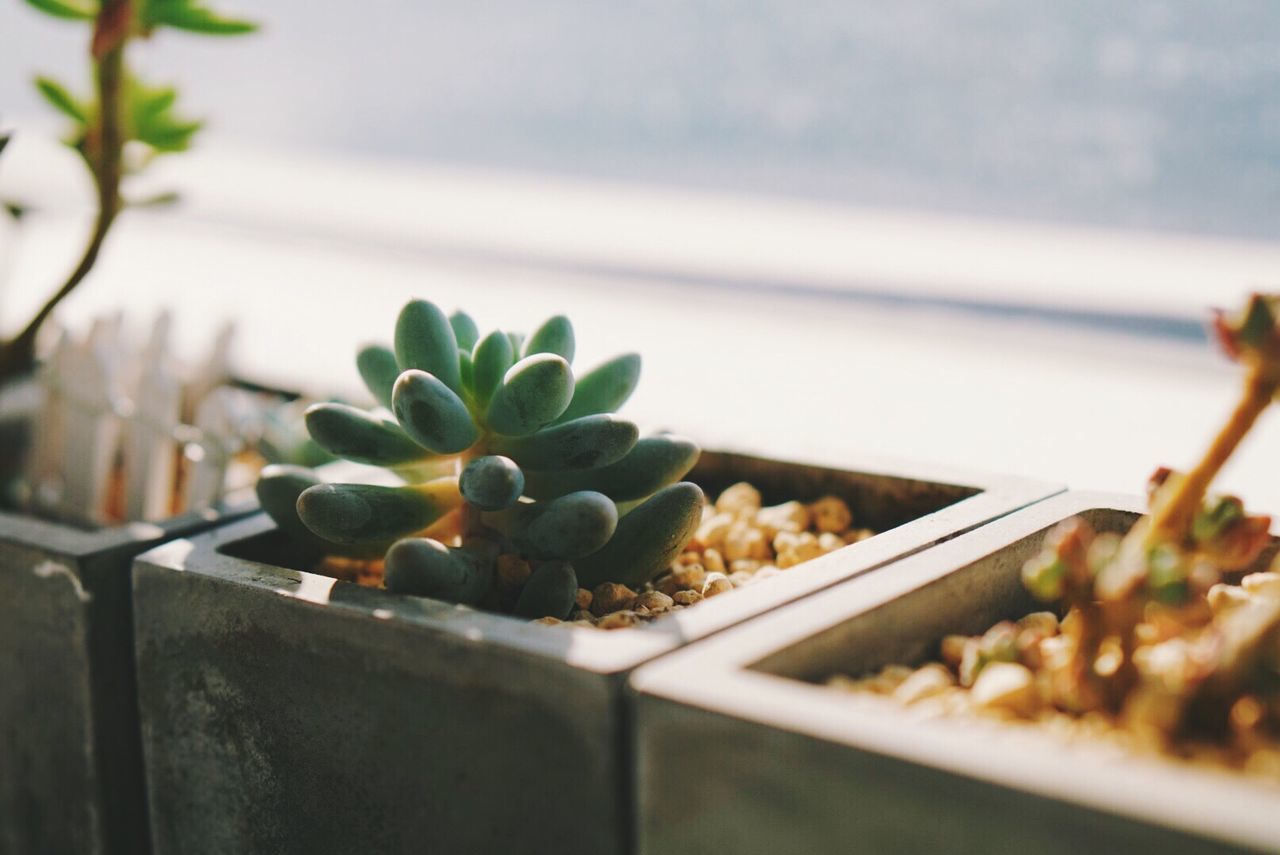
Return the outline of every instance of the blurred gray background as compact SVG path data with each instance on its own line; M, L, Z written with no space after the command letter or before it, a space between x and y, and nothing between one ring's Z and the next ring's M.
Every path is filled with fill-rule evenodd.
M216 3L264 22L262 37L221 41L166 33L136 56L155 78L182 82L190 112L216 117L215 131L232 140L629 180L820 198L865 205L1266 238L1280 237L1280 2L1256 0L1217 3L1144 0L897 0L890 2L679 0L544 0L539 2L380 0L344 4L299 0ZM47 20L16 0L0 2L0 114L41 113L28 81L34 71L80 70L69 82L85 87L84 27Z

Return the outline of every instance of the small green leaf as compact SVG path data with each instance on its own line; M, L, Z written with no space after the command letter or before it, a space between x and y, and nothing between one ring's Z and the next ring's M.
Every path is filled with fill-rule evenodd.
M0 134L0 153L2 153L12 138L10 134Z
M34 81L37 89L47 102L60 112L80 124L87 124L88 120L87 110L69 92L66 88L56 81L48 77L38 76Z
M236 35L252 33L258 29L257 23L222 15L198 3L198 0L150 0L143 10L143 24L148 28L160 25L210 35Z
M98 10L98 4L89 0L25 0L30 6L55 17L73 20L92 20L96 17Z

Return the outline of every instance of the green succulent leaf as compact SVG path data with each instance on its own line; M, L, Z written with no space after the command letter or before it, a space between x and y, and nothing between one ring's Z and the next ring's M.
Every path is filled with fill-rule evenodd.
M463 392L458 356L457 339L449 320L438 307L426 300L412 300L402 310L396 322L394 350L401 370L416 369L432 374L459 395Z
M356 547L338 544L320 538L304 525L297 514L297 501L303 491L323 483L311 469L295 465L271 464L262 470L255 489L261 507L283 532L289 535L291 539L319 553L339 554L351 557L373 558L382 554L385 545L376 544L372 547Z
M479 332L475 322L465 311L457 310L448 317L454 331L457 342L459 348L470 353L475 346L479 338Z
M51 16L71 20L94 20L98 12L99 4L90 0L26 0L27 4Z
M456 478L443 478L422 485L395 487L362 484L323 484L309 488L301 493L297 501L298 517L314 534L326 540L347 544L389 544L398 539L421 531L461 504Z
M321 403L308 408L305 415L307 429L313 439L320 447L333 454L357 462L381 466L396 466L415 462L429 456L428 451L409 437L396 422L384 416L341 403Z
M34 81L37 90L46 101L64 115L81 125L87 124L89 120L89 109L77 99L60 83L48 77L42 76L37 76Z
M458 357L461 382L464 389L469 392L473 392L474 386L474 364L470 352L459 347L459 353Z
M519 506L512 536L517 547L525 554L536 559L573 559L596 552L608 542L618 524L617 507L609 498L598 492L580 491L550 501Z
M564 358L567 362L572 363L575 352L575 339L573 327L568 318L563 315L557 315L544 322L530 337L525 345L523 356L528 356L539 353L554 353Z
M157 26L166 26L191 32L212 35L238 35L251 33L259 29L256 23L223 15L203 5L197 0L145 0L141 8L140 19L144 29L149 30Z
M394 385L392 397L392 409L407 435L420 445L440 454L455 454L465 450L478 440L480 433L466 405L458 395L437 377L425 371L410 369L402 372Z
M546 617L565 619L574 607L578 584L573 566L566 561L549 561L539 565L528 579L515 604L513 611L518 616L531 619Z
M664 488L622 518L609 542L598 551L575 561L579 584L590 589L605 581L618 582L636 588L649 581L669 566L697 530L705 500L701 489L689 482L681 482Z
M357 367L364 384L377 401L383 406L390 409L392 400L392 391L400 370L394 353L385 346L370 344L360 349L357 356Z
M387 588L393 592L433 598L459 604L476 604L484 597L492 583L492 568L486 566L467 550L450 548L434 540L426 538L405 538L394 543L385 555L384 580Z
M487 407L494 393L501 384L504 376L514 363L514 351L509 337L501 331L494 331L487 335L477 346L473 352L473 377L472 388L476 401L481 408Z
M628 353L611 359L579 378L576 384L573 400L557 421L566 422L588 415L617 411L629 398L638 384L642 360L638 354Z
M459 485L461 493L467 502L483 511L499 511L514 506L524 490L524 476L519 466L509 458L496 455L486 455L470 461L461 473Z
M568 405L573 395L574 378L567 361L555 354L542 353L527 357L514 365L505 375L502 384L494 394L487 410L486 418L489 428L495 433L506 436L520 436L532 433L556 419Z
M626 456L615 463L594 469L555 471L526 471L525 494L536 499L544 499L579 490L596 490L617 501L631 501L644 498L660 488L680 480L694 467L700 454L700 448L690 440L671 435L641 438Z
M604 466L622 459L636 444L639 434L637 425L609 414L600 414L586 417L544 429L524 437L495 437L490 444L494 451L512 458L524 468L535 470L586 469Z

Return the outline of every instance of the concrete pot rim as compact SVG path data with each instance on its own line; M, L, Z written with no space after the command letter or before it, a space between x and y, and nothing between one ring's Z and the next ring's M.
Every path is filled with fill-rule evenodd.
M1280 840L1275 821L1276 791L1224 770L1206 769L1153 757L1114 755L1061 741L1034 728L967 719L910 720L903 707L891 701L870 703L816 684L752 669L753 664L891 601L896 600L1073 515L1095 508L1144 513L1147 501L1140 496L1070 490L930 549L895 562L891 573L877 573L849 580L806 600L792 604L641 669L629 678L632 691L847 747L1058 800L1250 848L1274 850Z
M946 507L812 561L799 568L639 627L606 631L583 628L539 626L517 618L359 586L323 576L229 556L218 550L234 541L270 532L276 527L262 514L189 539L172 541L141 556L137 563L178 571L195 572L232 584L247 585L295 599L309 607L334 609L352 615L397 622L436 634L442 633L474 643L494 643L533 655L552 658L601 674L620 673L692 641L930 545L956 532L965 531L1061 491L1061 487L1034 480L875 458L819 462L789 458L776 462L969 487L979 491ZM760 457L731 449L716 449L707 452L728 457Z
M0 511L0 539L37 549L53 549L64 555L80 558L145 542L158 541L185 534L195 528L203 528L223 520L241 516L256 509L251 490L241 490L228 495L222 503L202 510L186 512L157 522L134 521L96 529L86 528L33 515L12 511Z

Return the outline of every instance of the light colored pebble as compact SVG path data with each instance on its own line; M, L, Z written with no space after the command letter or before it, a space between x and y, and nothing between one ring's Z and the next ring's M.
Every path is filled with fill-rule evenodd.
M695 539L705 547L718 549L723 546L726 537L736 521L734 515L727 513L718 513L700 525L695 535Z
M725 572L726 568L725 562L720 551L714 548L707 548L704 552L702 557L703 559L702 563L706 570L713 572Z
M768 541L763 531L752 527L742 522L736 522L726 535L724 541L723 556L731 565L735 560L744 559L766 560L772 557Z
M725 489L716 500L715 507L718 512L737 515L743 513L753 513L762 506L762 500L760 492L753 486L745 482L740 482Z
M650 591L639 595L636 599L634 608L638 609L642 608L646 609L651 613L666 611L673 605L674 601L672 597L664 593L657 591Z
M557 625L563 623L560 619L550 616L545 616L534 621L534 623L545 625Z
M916 670L901 683L893 692L893 697L902 703L909 704L938 694L955 685L955 680L950 671L941 663L929 663Z
M818 544L823 553L831 552L843 548L846 544L844 540L840 535L829 532L822 532L818 538Z
M589 609L593 598L591 591L583 588L578 588L575 597L575 604L578 609Z
M1280 596L1280 573L1274 572L1260 572L1247 575L1241 580L1241 587L1251 595Z
M861 528L857 529L850 529L839 534L846 544L852 544L860 542L874 536L875 532L871 529L867 528Z
M733 584L727 577L719 576L708 581L702 592L702 597L707 598L724 593L733 589Z
M803 532L786 542L785 548L778 549L776 560L776 566L785 569L823 555L823 549L819 544L817 536L810 532Z
M840 533L849 528L852 522L852 514L847 504L840 498L833 496L826 496L812 503L809 507L812 518L812 525L820 532Z
M596 615L600 616L630 607L636 598L636 593L626 586L618 583L606 582L596 587L592 593L591 611Z
M750 575L755 573L764 565L762 561L754 559L739 559L731 562L729 569L731 573L744 573Z
M703 595L699 591L689 590L681 590L674 593L672 596L674 603L681 606L693 605L703 599Z
M800 533L810 526L810 512L804 504L798 501L791 501L780 505L762 508L756 512L754 519L755 526L763 531L770 539L780 532Z
M1250 601L1250 594L1240 586L1223 583L1213 584L1207 594L1207 601L1212 611L1216 614L1222 613Z
M1039 695L1032 672L1021 664L1006 662L991 662L984 667L973 684L970 695L975 706L982 709L1000 709L1025 717L1033 715L1039 707Z
M640 622L640 618L632 611L624 610L611 613L601 618L595 625L597 628L608 630L624 628L635 626Z
M658 580L656 587L661 592L672 595L681 590L701 590L705 584L707 573L701 565L693 565L685 568L678 569Z

